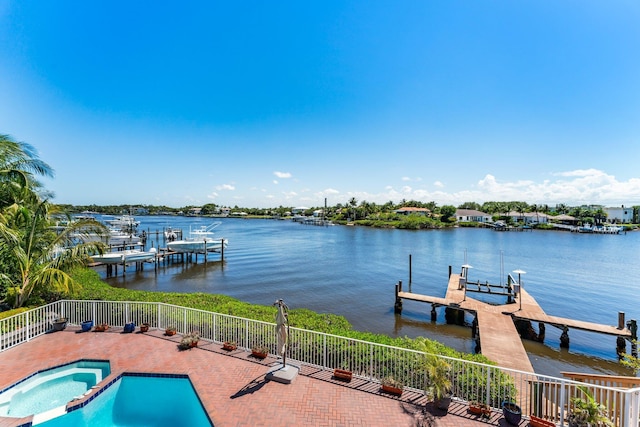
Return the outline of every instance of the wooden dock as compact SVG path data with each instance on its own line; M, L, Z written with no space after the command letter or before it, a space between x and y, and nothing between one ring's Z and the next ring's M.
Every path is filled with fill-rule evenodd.
M476 316L481 353L501 366L525 372L534 372L533 368L522 343L521 338L516 328L514 321L521 320L541 323L560 328L566 333L569 328L621 337L625 339L632 339L632 333L627 327L611 326L555 316L547 315L532 296L527 293L521 286L518 298L522 299L516 303L501 305L491 305L470 297L466 290L466 280L461 274L450 274L447 291L444 298L418 294L403 291L401 281L396 286L396 311L401 312L402 300L408 300L428 303L432 304L432 312L438 307L445 307L468 312Z

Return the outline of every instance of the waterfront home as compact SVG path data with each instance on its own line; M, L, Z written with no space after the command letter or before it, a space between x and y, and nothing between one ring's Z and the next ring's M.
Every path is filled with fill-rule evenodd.
M430 210L426 208L410 207L402 207L402 208L395 210L394 213L403 215L418 214L420 215L429 216L431 212Z
M546 214L541 212L524 212L522 213L514 211L510 211L506 216L510 217L514 223L522 223L526 225L545 224L549 222L549 218L553 218Z
M607 207L602 210L607 214L607 218L609 222L616 223L633 223L633 208L629 207L625 208L623 204L621 207Z
M492 219L491 215L477 210L467 209L457 209L455 215L457 222L470 222L491 223Z

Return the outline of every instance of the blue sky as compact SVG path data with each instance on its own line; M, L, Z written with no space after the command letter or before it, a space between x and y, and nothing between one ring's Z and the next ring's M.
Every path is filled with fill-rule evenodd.
M211 204L246 207L305 206L345 203L351 198L379 203L409 199L456 205L468 201L522 200L530 203L628 205L640 203L640 3L635 0L525 1L280 1L226 2L22 1L0 0L0 132L33 145L56 172L55 179L43 181L56 195L54 202L77 204L148 204L176 206Z

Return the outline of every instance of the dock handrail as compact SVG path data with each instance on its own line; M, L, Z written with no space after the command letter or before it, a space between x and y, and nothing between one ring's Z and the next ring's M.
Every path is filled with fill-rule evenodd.
M576 394L579 387L586 387L596 396L602 396L610 417L617 427L638 427L640 418L640 388L628 389L581 382L444 356L430 355L419 351L291 327L288 359L295 363L325 370L344 368L351 370L355 376L378 384L385 376L392 375L402 380L406 389L423 393L428 380L424 367L425 357L440 357L449 363L454 399L461 401L480 401L498 409L503 401L513 400L523 409L523 416L534 415L548 419L565 426L572 406L571 398ZM275 323L271 323L157 302L62 300L0 320L0 353L53 330L51 318L64 316L70 325L79 325L85 320L93 320L94 324L106 323L114 327L122 327L131 321L138 325L149 322L151 328L164 329L174 325L180 334L198 330L202 339L217 343L236 341L238 348L248 352L254 344L266 345L272 355L276 355ZM527 390L518 396L514 396L515 390Z

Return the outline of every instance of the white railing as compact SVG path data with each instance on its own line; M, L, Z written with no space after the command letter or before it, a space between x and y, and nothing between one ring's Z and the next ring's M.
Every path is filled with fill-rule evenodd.
M516 402L525 416L534 415L545 418L564 426L573 404L570 398L582 395L579 387L586 387L597 401L606 405L610 419L619 427L637 427L640 414L640 388L628 389L591 384L515 370L459 359L430 355L418 351L379 344L323 333L305 330L291 327L288 359L297 364L313 366L325 370L339 368L351 370L355 376L379 383L384 377L391 376L403 382L406 388L415 391L424 391L429 380L424 367L428 357L440 357L446 359L450 367L453 396L460 401L477 401L499 409L504 401ZM93 320L94 324L104 323L120 328L130 321L136 324L149 323L151 328L162 329L172 326L180 333L187 333L193 330L199 331L202 339L214 342L235 341L240 349L248 351L255 345L265 345L274 355L276 345L275 324L161 303L63 300L0 320L0 352L30 340L51 330L53 319L65 317L70 325L79 325L86 320Z

